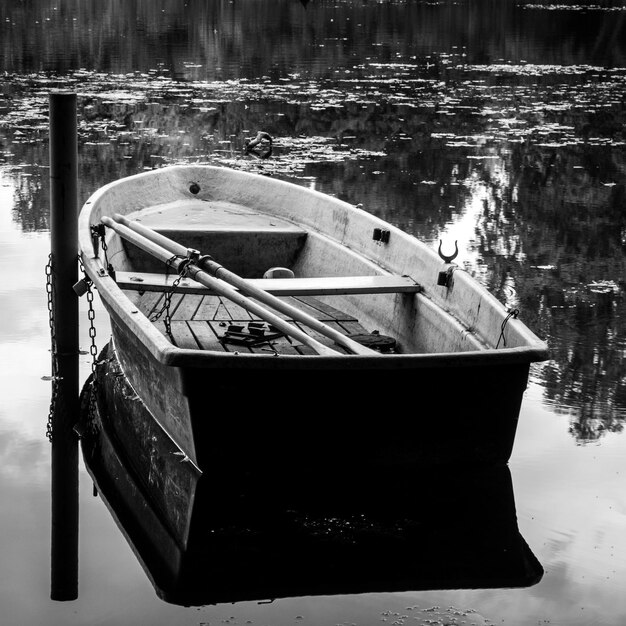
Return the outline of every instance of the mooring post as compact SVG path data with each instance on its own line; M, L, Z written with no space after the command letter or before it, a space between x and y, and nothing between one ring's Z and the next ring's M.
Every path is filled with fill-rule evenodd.
M78 273L77 134L76 94L64 91L51 92L49 100L50 108L49 128L51 239L51 257L53 288L53 322L55 335L57 367L58 374L57 399L52 415L51 431L52 443L51 488L52 510L51 537L51 599L60 601L73 600L78 597L78 438L73 429L79 415L79 370L78 366L79 334L78 298L73 289Z

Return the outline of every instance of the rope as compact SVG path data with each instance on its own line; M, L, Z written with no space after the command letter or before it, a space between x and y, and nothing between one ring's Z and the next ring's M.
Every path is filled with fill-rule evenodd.
M500 336L496 345L497 350L500 344L500 341L502 341L504 347L506 347L506 339L504 333L506 327L512 316L515 320L519 314L519 309L509 309L508 315L506 316L501 325L501 329Z

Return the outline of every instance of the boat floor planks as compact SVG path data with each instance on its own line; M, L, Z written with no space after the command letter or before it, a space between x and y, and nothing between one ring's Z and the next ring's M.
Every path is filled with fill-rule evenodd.
M171 338L175 346L184 349L197 349L230 352L234 351L256 353L273 352L292 355L313 354L312 349L283 334L272 333L270 328L265 324L266 341L260 334L258 344L250 337L249 343L245 337L240 343L228 338L230 325L246 327L251 322L263 321L238 305L218 295L208 295L172 293L169 306ZM357 319L312 296L285 297L292 305L346 335L369 333ZM145 292L134 295L134 301L138 307L153 323L161 333L167 336L164 309L166 294L162 292ZM276 312L281 318L286 319L317 340L344 353L346 349L308 327L296 322L280 312Z

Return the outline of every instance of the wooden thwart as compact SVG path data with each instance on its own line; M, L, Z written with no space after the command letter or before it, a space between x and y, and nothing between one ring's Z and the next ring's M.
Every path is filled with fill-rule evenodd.
M277 296L334 295L361 294L404 293L417 293L422 290L421 286L408 276L380 275L373 276L322 277L302 278L246 279L247 284ZM116 272L116 281L121 289L141 291L170 291L178 278L176 274L143 273L139 272ZM174 290L175 292L204 295L214 293L212 289L189 278L180 279Z

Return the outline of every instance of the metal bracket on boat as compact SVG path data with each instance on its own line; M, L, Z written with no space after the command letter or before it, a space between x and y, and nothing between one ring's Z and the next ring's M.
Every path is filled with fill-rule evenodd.
M452 276L456 266L452 265L446 269L439 272L437 281L437 285L441 286L450 287L452 283ZM457 256L459 252L457 242L455 239L455 252L451 255L445 255L442 251L442 242L440 239L439 244L438 253L441 259L447 264L451 264Z
M388 243L390 238L390 231L386 229L374 228L372 239L375 241L382 243Z
M458 255L459 250L458 249L458 243L455 239L455 252L451 255L446 255L442 253L442 240L439 240L439 244L438 253L440 257L444 262L448 264L452 262Z
M187 251L187 258L188 258L190 262L197 263L200 258L200 251L199 251L195 249L188 248Z
M201 259L199 250L188 248L185 256L181 255L174 255L165 263L169 266L173 266L173 262L176 260L180 260L177 270L180 277L187 277L188 267L190 263L198 264L200 259Z
M438 286L450 287L452 284L452 276L457 266L451 266L444 270L439 272L437 282Z
M94 250L94 256L97 257L99 256L99 245L100 241L104 241L105 233L105 225L102 223L91 226L91 233L92 243Z
M227 330L224 335L220 340L223 343L228 343L253 347L265 343L269 343L273 340L283 337L283 333L279 331L270 324L264 322L250 321L247 325L234 323L228 325Z
M99 249L101 248L104 254L104 265L106 269L103 267L98 270L98 275L102 277L111 276L115 281L115 270L111 263L109 262L107 254L107 246L105 238L106 226L103 222L92 226L91 227L91 233L92 243L94 250L94 258L99 258Z

